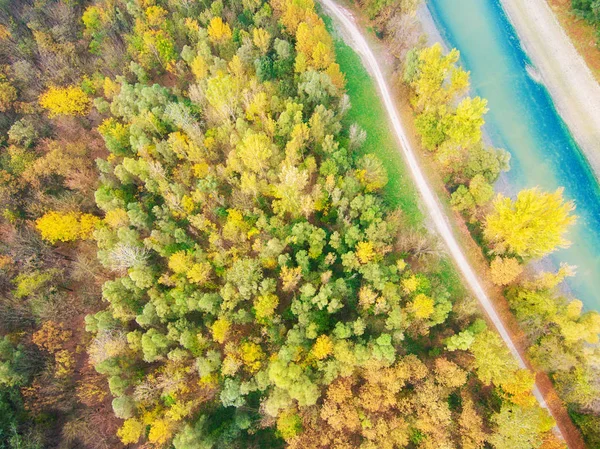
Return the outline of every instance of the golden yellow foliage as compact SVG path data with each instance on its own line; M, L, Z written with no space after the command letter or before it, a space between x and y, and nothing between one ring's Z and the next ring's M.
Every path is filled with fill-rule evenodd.
M402 280L402 283L403 291L408 294L413 292L417 289L419 285L419 281L417 277L414 275L411 276Z
M419 54L419 77L412 84L416 94L414 105L419 112L441 112L440 109L445 109L447 104L457 95L465 91L469 85L469 74L461 68L455 66L460 56L458 50L454 49L444 56L442 46L437 43L431 47L423 49Z
M288 33L295 34L298 26L301 22L315 23L320 19L314 10L314 4L313 0L275 0L270 2L277 11L281 12L281 16L280 20Z
M188 401L186 402L177 402L167 411L165 415L169 420L176 421L180 421L184 418L190 415L193 411L194 401Z
M511 253L526 258L538 258L552 252L558 248L570 246L570 242L564 238L564 234L576 222L576 217L570 213L576 208L572 201L564 202L561 187L552 193L543 192L537 188L521 190L514 201L500 193L493 204L494 210L486 219L484 230L484 236L498 254Z
M277 295L273 294L265 294L257 297L257 298L254 302L254 309L256 318L258 322L263 322L273 316L276 309L279 303L279 299Z
M256 46L256 47L260 49L262 53L266 53L269 47L271 37L269 32L262 28L255 28L253 31L253 42Z
M240 350L240 355L242 360L248 371L252 373L256 372L260 369L262 365L262 361L265 357L265 355L261 348L258 344L250 342L246 342L241 345Z
M208 34L211 41L218 43L223 42L228 40L232 38L232 33L231 29L228 24L223 22L223 20L219 17L212 18L208 27Z
M114 96L120 92L121 86L120 84L114 81L110 78L109 77L105 77L103 83L103 88L104 96L109 99L113 98Z
M165 419L156 419L152 424L148 435L148 439L151 443L155 443L160 445L164 444L172 437L173 429L173 425L169 420Z
M72 331L65 330L63 325L50 320L44 322L39 330L34 333L32 339L33 343L40 348L45 350L52 354L53 354L64 349L65 342L70 339L72 335Z
M179 251L169 256L168 266L174 273L179 274L186 273L192 267L193 263L193 257L185 251Z
M88 111L90 107L91 101L87 94L79 86L70 86L62 88L53 86L40 96L39 101L40 105L49 111L49 116L54 117L60 115L66 115L70 116L81 115L85 115Z
M200 26L197 20L187 17L184 21L185 27L189 30L193 32L199 32L200 28Z
M16 88L7 80L0 78L0 112L5 112L11 109L13 105L18 96Z
M288 410L283 412L278 416L277 423L277 429L281 435L284 440L288 441L300 433L302 429L302 421L300 417L296 414L294 410Z
M535 382L533 374L525 369L520 369L512 376L501 384L502 390L511 402L523 406L532 406L536 401L531 392Z
M417 318L425 319L430 317L433 313L435 304L433 299L428 297L423 294L418 294L414 299L411 305L412 312L414 313Z
M117 435L120 439L123 444L133 444L137 443L142 436L144 432L146 427L143 423L138 420L134 418L126 419L121 428L117 431Z
M106 390L106 379L99 374L85 375L82 380L78 382L76 390L76 395L79 401L89 407L94 407L100 405L108 393Z
M365 264L373 260L375 253L373 245L371 242L359 242L356 247L356 255L359 260L361 264Z
M328 66L326 71L327 75L331 78L333 84L339 89L344 89L346 81L345 79L345 75L341 72L339 64L333 62Z
M90 214L82 214L75 212L62 213L60 212L52 211L47 213L36 221L36 227L44 240L54 243L61 241L65 242L80 239L85 240L91 238L93 232L101 219Z
M127 213L128 212L121 208L115 208L117 209L112 209L107 212L103 221L111 227L115 229L129 224L129 217Z
M491 263L490 267L491 269L491 276L492 282L497 285L507 285L513 282L523 271L523 266L519 264L518 260L514 258L506 258L496 257Z
M219 318L212 324L211 328L214 340L219 343L224 343L227 338L231 324L226 318Z
M313 347L311 352L314 357L319 360L323 360L324 359L333 353L333 343L328 335L320 335L317 339Z
M269 165L269 160L273 154L273 144L270 138L263 132L256 133L248 130L245 134L243 139L236 145L236 155L245 166L256 173L262 173Z
M539 449L568 449L564 442L551 432L548 432L545 437L543 442Z
M299 54L305 55L307 66L319 70L326 70L334 61L333 42L331 37L327 31L323 22L320 19L316 24L310 25L305 22L300 23L296 32L296 49Z
M192 72L197 80L201 80L207 77L208 71L208 65L205 60L201 55L197 55L192 61L190 67Z
M9 38L13 36L6 26L2 25L0 25L0 40L4 40Z
M72 374L75 367L75 359L73 355L70 351L64 349L56 352L54 356L55 358L55 371L54 375L58 378L64 378L69 376Z
M245 72L245 67L244 63L241 58L237 55L234 55L230 62L228 64L228 69L230 74L234 75L235 78L242 78Z
M193 264L187 273L187 277L190 281L202 285L210 279L211 271L211 267L209 263L204 262L202 263L197 263Z
M91 237L93 233L100 221L99 218L91 214L82 214L79 219L79 238L83 239L87 239Z
M145 13L147 22L151 26L159 26L163 24L167 16L168 12L163 8L159 6L151 6L146 9Z

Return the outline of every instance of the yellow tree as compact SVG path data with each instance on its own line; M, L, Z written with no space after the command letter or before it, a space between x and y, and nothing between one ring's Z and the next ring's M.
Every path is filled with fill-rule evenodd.
M0 112L5 112L11 109L13 104L17 98L17 91L13 85L6 79L0 74Z
M447 115L442 122L443 127L451 145L462 146L462 147L475 144L481 140L481 128L485 122L483 118L484 114L488 111L487 106L487 100L477 97L473 98L467 97L459 103L454 114Z
M440 108L444 108L454 96L463 92L469 87L469 74L462 69L455 66L460 54L455 48L444 57L441 45L436 43L433 47L423 49L418 55L418 74L412 83L416 96L414 101L416 108L419 112L434 112L438 113Z
M484 236L486 240L497 254L511 253L523 258L534 258L541 257L561 247L568 247L570 242L563 237L568 229L575 223L576 217L570 213L576 208L572 201L564 202L561 187L553 193L543 192L537 188L520 191L515 201L500 194L493 203L494 210L486 219L484 227Z
M85 115L88 111L90 107L91 101L87 94L79 86L68 86L63 88L52 86L40 96L39 101L40 105L49 111L49 116L54 117L60 115L74 116L79 115Z
M273 144L268 136L262 132L256 133L248 131L242 140L236 147L236 155L247 168L257 173L263 172L269 165L269 160L273 154Z
M458 420L458 424L460 428L461 443L461 447L465 449L479 449L483 447L487 436L485 432L482 418L478 415L472 400L467 397L463 397L462 411Z
M309 24L305 22L300 23L296 32L296 49L299 55L303 55L306 59L307 66L321 70L325 70L334 62L333 43L332 39L323 22L320 20L314 24Z
M492 262L490 267L491 269L491 274L492 282L497 285L507 285L513 282L523 271L523 266L519 264L518 260L515 258L506 258L496 257Z
M75 212L62 213L60 212L52 211L47 213L36 221L36 227L44 240L54 243L61 241L65 242L80 239L88 239L92 237L92 234L100 220L96 217L90 214L82 214Z
M216 43L220 43L228 41L232 36L232 32L230 26L226 23L219 17L214 17L210 22L208 29L208 34L211 41Z
M124 421L122 427L116 432L121 441L125 444L134 444L138 442L142 436L144 432L146 427L143 423L133 417Z
M264 55L268 51L270 43L271 36L269 32L262 28L255 28L253 31L253 42L261 51Z
M322 335L317 338L311 352L314 357L320 360L327 358L333 351L333 343L328 335Z
M423 294L418 294L412 302L411 306L411 310L417 318L422 319L427 319L432 315L435 310L435 304L434 300L430 298Z
M316 23L319 19L314 10L314 4L313 0L272 0L271 4L281 15L280 20L286 31L291 34L295 34L298 26L301 22Z

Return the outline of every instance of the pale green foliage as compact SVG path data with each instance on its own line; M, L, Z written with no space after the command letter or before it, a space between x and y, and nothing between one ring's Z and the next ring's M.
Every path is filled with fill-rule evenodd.
M125 419L132 417L135 411L135 404L132 398L128 396L121 396L113 399L112 406L116 416L120 418Z
M512 378L513 374L518 368L518 364L500 337L492 331L486 330L477 335L474 342L470 346L470 350L473 354L475 358L475 366L478 376L484 384L494 383L496 385L500 385L504 382L508 381Z
M492 419L496 426L495 431L488 441L497 449L511 448L518 449L527 449L540 447L542 440L540 434L550 431L555 424L552 418L545 409L534 407L521 407L504 405L499 413L495 414Z
M475 340L475 336L470 330L465 330L446 339L446 347L449 351L462 350L468 350L471 346Z

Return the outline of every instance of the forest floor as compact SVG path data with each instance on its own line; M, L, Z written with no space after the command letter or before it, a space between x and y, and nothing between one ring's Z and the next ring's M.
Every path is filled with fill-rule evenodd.
M405 90L401 95L396 89L392 98L378 63L385 60L385 52L376 50L377 56L373 55L370 41L368 45L354 23L352 15L329 0L320 0L339 22L343 21L344 37L350 40L352 47L358 50L379 87L378 92L372 78L364 68L357 53L345 43L341 41L336 42L337 57L343 72L347 74L347 89L353 99L353 114L359 124L367 131L369 127L384 136L374 140L378 144L390 143L390 123L395 130L407 160L390 154L395 151L400 156L398 140L384 147L365 145L370 151L374 150L385 161L390 173L390 181L394 178L394 173L400 174L400 178L388 187L394 189L396 193L389 193L406 212L413 210L415 186L410 187L405 177L410 168L413 179L428 210L425 218L444 240L457 266L462 273L466 285L470 287L493 324L522 365L532 369L525 357L527 344L526 339L500 290L489 282L488 264L480 248L472 238L463 219L450 209L443 181L432 163L423 152L416 152L411 149L420 147L412 125L412 113ZM559 399L548 376L544 373L536 373L536 396L543 406L547 406L557 422L557 428L571 449L586 448L580 435L570 419L563 402ZM447 271L450 276L449 281L453 283L462 282L452 265ZM421 166L426 171L426 177L421 170ZM391 72L384 62L383 67ZM391 73L385 73L388 80ZM408 210L402 205L409 205Z
M546 0L500 0L517 32L524 48L532 62L539 72L554 101L558 111L582 149L597 177L600 178L600 85L581 55L587 53L583 47L580 54L565 32ZM559 0L550 0L553 5L560 4Z

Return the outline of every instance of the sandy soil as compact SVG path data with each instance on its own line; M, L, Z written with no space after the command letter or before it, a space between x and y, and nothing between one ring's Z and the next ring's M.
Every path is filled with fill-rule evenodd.
M558 111L584 152L597 177L600 178L600 87L584 60L577 51L559 23L546 0L500 0L517 32L526 51L552 96Z

